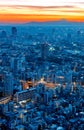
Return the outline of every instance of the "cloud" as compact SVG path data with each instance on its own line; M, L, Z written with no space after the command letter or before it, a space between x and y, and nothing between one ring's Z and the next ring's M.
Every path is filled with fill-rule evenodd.
M28 5L35 6L52 6L65 5L73 5L80 4L84 4L84 0L66 0L68 1L64 0L0 0L0 5L25 5L30 6Z
M64 12L66 16L68 12L69 15L73 14L71 15L75 14L73 13L79 14L84 16L84 9L79 8L81 7L73 6L45 6L47 7L41 6L21 6L15 5L17 6L14 5L10 5L12 6L0 6L0 13L8 13L15 14L13 13L18 14L50 14L54 15L59 13L61 16Z
M81 2L77 0L77 2L74 0L72 0L71 4L70 1L71 0L68 0L70 2L61 3L60 2L60 1L54 4L40 4L39 6L39 4L31 4L31 7L28 2L29 1L31 2L32 0L25 0L27 1L25 2L22 0L11 0L11 4L5 4L5 6L3 2L1 3L2 0L0 0L0 18L1 16L0 20L1 20L3 15L3 20L9 19L10 21L12 18L12 22L13 20L16 21L24 20L23 21L27 20L31 20L35 21L33 20L45 21L46 19L49 20L64 18L72 19L73 16L73 19L79 19L84 20L84 2L82 2L82 0L81 1ZM46 2L51 1L51 0L43 0L43 2L46 1ZM7 2L9 0L3 0ZM24 4L23 4L19 2L24 2ZM57 0L52 0L54 2ZM12 3L15 1L17 3ZM36 1L34 0L33 1L35 1L34 2L35 3L35 2ZM66 0L62 0L64 1ZM8 15L8 19L7 17ZM10 0L9 1L10 3ZM41 1L42 3L42 0Z

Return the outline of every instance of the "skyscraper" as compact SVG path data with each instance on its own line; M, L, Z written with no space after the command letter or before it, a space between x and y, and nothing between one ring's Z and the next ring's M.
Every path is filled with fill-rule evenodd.
M16 27L12 27L12 35L15 36L17 35L17 28Z
M14 81L12 73L5 73L4 76L4 95L9 95L13 94L13 87Z
M41 43L41 56L43 61L46 60L48 53L48 44L47 43L43 43L42 45Z

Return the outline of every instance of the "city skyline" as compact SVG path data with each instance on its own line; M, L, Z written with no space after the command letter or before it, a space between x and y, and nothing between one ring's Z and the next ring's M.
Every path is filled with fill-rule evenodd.
M68 20L69 21L84 22L84 4L83 0L75 0L71 1L73 0L68 0L67 2L64 0L59 0L59 2L58 2L54 0L50 1L52 0L36 0L38 1L34 0L35 1L31 0L25 0L27 1L21 0L3 0L5 1L0 0L0 22L3 23L22 23L35 21L35 22L39 21L38 22L50 21L54 21L62 19Z

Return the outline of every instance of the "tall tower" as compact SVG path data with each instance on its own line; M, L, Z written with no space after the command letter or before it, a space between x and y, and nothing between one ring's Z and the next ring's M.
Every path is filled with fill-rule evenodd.
M12 27L12 35L15 36L17 35L17 28L16 27Z
M13 93L13 87L14 81L12 73L6 73L4 76L4 95L9 96L7 95L12 95Z
M47 43L43 43L42 45L41 43L41 54L42 60L46 60L48 52L48 44Z

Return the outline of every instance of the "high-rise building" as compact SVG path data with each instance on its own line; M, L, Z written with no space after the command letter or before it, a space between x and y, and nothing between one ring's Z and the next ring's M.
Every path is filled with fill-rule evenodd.
M12 35L15 36L17 35L17 28L16 27L12 27Z
M1 38L6 38L7 36L6 31L2 30L1 34Z
M41 43L41 56L42 60L46 60L48 53L48 44L47 43L43 43L42 45Z
M4 76L4 94L5 96L12 95L13 94L13 90L14 80L12 73L6 73Z
M5 53L3 53L2 56L2 65L4 66L8 65L8 55Z
M17 92L16 97L17 102L29 100L31 100L34 95L34 94L36 90L36 88L32 88L30 89L24 90L20 92Z
M45 92L44 95L44 103L47 104L49 103L49 92Z
M24 72L25 70L25 57L19 57L15 58L17 57L12 57L10 60L10 67L13 72L16 73L19 71L22 72L20 71Z

